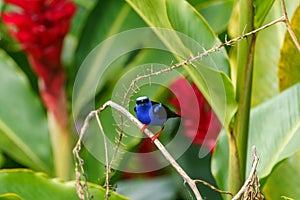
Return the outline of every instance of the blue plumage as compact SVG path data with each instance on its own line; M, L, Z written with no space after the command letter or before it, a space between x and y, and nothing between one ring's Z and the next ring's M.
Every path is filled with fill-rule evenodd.
M180 115L178 115L172 111L167 107L163 104L152 101L146 96L141 96L143 97L138 97L136 100L136 105L134 109L134 110L139 121L146 125L142 128L142 132L148 125L151 126L160 126L161 129L152 139L153 142L159 135L162 131L164 127L165 122L170 118L176 117L180 117Z

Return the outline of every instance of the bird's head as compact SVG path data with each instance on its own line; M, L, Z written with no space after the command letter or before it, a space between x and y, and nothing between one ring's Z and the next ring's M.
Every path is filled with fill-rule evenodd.
M151 103L148 97L149 96L141 96L143 97L138 97L136 100L136 105L140 106L144 106L151 105Z

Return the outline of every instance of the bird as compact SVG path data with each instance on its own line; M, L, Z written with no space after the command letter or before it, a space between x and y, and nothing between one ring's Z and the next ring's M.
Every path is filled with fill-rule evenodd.
M165 122L170 118L172 118L181 117L181 116L172 111L166 106L161 103L155 102L156 101L151 101L148 96L143 96L136 98L136 104L134 108L134 110L139 121L144 124L141 130L143 133L147 126L159 126L161 127L160 131L155 134L151 139L152 142L157 139L162 132L163 131Z

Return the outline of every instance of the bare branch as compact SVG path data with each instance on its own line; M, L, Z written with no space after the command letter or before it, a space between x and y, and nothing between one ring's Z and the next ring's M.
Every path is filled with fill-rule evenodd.
M105 175L106 175L105 181L105 185L106 191L105 199L108 200L109 196L109 173L111 172L109 163L108 158L108 153L107 142L105 134L101 123L99 117L97 113L95 113L96 121L97 119L98 126L103 137L104 146L105 154L105 159L106 171Z
M220 190L207 182L202 180L195 180L194 179L195 183L200 183L207 186L213 190L219 193L223 194L227 194L232 196L233 197L234 196L231 192L225 191Z
M81 145L83 137L89 125L89 121L90 121L93 116L94 118L95 112L90 112L88 116L86 118L82 127L80 131L79 138L76 145L73 150L73 152L75 163L76 184L76 190L79 198L82 200L86 199L90 199L90 197L88 189L87 181L83 166L84 162L84 160L79 156L79 152L81 149ZM81 179L81 175L83 178L83 184L82 186Z

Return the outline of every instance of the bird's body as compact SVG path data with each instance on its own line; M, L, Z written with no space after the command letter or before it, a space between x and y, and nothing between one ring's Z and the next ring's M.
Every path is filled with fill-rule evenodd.
M134 109L134 110L139 121L146 125L142 128L142 132L148 125L151 126L160 126L161 130L152 138L152 141L156 139L159 136L163 129L165 122L170 118L179 117L181 116L177 114L164 105L160 103L152 101L146 96L141 96L143 97L138 97L136 100L136 105Z

